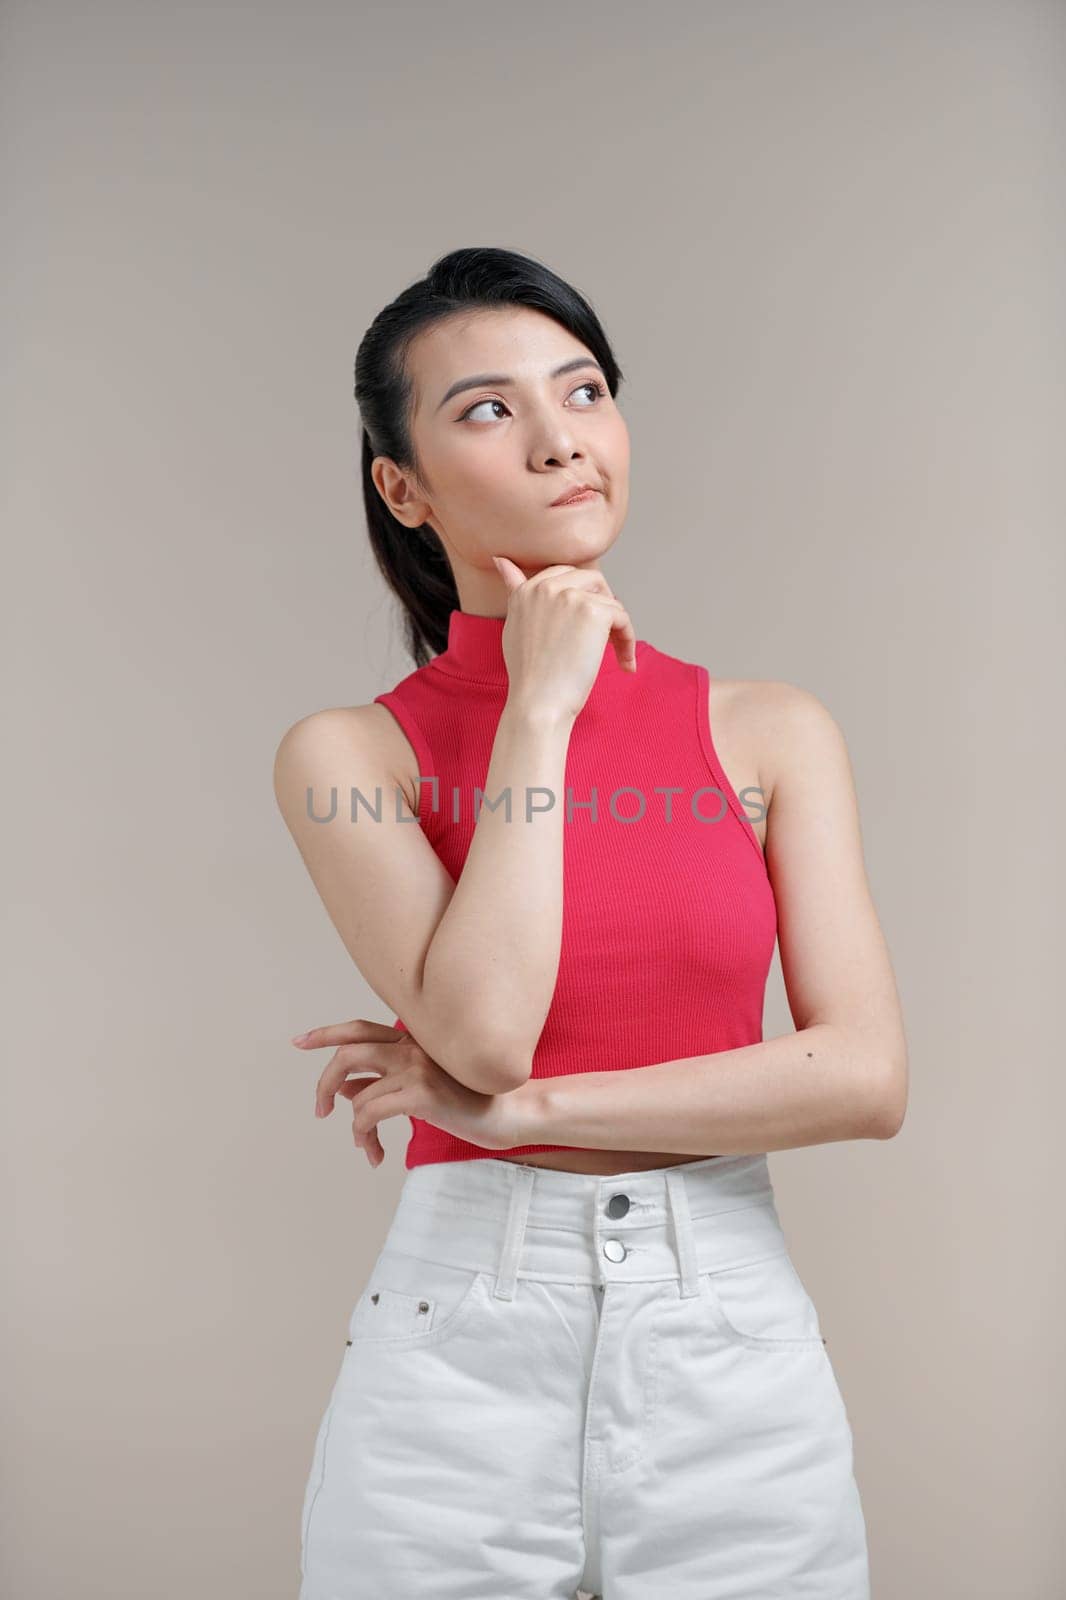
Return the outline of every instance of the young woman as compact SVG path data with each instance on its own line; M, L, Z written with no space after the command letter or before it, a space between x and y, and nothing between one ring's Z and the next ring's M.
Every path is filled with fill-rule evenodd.
M904 1117L908 1061L895 981L866 880L853 782L842 733L813 694L782 681L724 681L642 639L598 567L627 516L629 435L615 401L622 373L586 299L540 263L502 249L452 251L376 317L356 356L366 510L376 562L402 607L414 671L370 704L315 712L286 731L275 758L278 803L333 923L365 981L397 1014L393 1025L363 1019L314 1029L294 1043L333 1050L317 1084L316 1114L349 1097L356 1143L378 1167L384 1119L411 1118L403 1189L382 1249L350 1315L346 1348L314 1448L301 1532L302 1600L571 1600L580 1590L616 1600L867 1600L869 1562L848 1417L815 1307L792 1262L775 1204L766 1152L836 1140L892 1137ZM776 938L796 1032L762 1041L762 994ZM678 562L677 581L688 590L711 579ZM661 560L662 527L643 559Z

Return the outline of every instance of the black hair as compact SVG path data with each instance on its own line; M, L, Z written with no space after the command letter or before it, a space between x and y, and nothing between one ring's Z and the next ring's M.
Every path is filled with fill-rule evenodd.
M354 393L363 427L362 448L363 494L370 542L377 566L403 608L406 645L418 668L446 648L450 612L461 604L444 547L429 523L412 530L393 516L372 478L371 465L376 456L389 456L400 468L420 476L409 424L413 382L405 364L409 347L418 332L450 316L480 308L524 306L547 313L574 335L597 359L613 398L623 378L598 317L581 293L537 260L504 248L468 247L440 256L424 278L410 285L376 315L361 341L356 355Z

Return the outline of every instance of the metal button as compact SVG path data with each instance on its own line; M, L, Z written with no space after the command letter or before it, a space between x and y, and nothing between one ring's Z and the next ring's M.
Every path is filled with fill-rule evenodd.
M606 1208L607 1214L612 1218L619 1218L626 1215L630 1207L630 1201L627 1195L620 1193L611 1197Z
M616 1239L607 1239L603 1246L603 1253L610 1260L614 1262L620 1262L624 1260L628 1253L623 1243Z

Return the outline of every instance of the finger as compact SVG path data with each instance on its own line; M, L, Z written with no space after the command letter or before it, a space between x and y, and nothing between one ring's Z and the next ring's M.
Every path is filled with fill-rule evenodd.
M352 1132L355 1145L365 1151L369 1164L375 1168L385 1159L385 1151L375 1129L368 1134L360 1134L356 1128L353 1119ZM354 1102L357 1096L366 1091L370 1084L380 1080L355 1078L345 1080L339 1087L337 1092Z
M526 575L519 566L508 558L494 555L492 559L509 593L526 581Z
M636 637L632 621L625 607L613 593L604 574L598 571L558 565L541 569L529 581L530 585L544 582L548 588L572 588L587 591L588 597L613 608L617 619L611 628L610 641L621 667L632 672L636 672Z
M361 1134L357 1129L353 1120L352 1129L353 1139L356 1147L364 1149L371 1166L377 1166L384 1158L385 1152L376 1129L367 1134Z
M551 579L562 578L567 579L567 587L575 584L606 588L608 583L601 572L573 567L569 564L554 564L536 570L527 576L521 567L507 557L494 555L493 560L508 589L508 596L515 589L524 585L530 588L537 587Z
M561 590L576 589L600 594L611 600L617 599L604 573L597 569L559 564L542 568L531 576L528 582L530 589L542 586L556 593Z
M612 628L611 639L619 665L624 669L633 673L637 671L636 635L634 626L628 614L623 606L621 618Z
M339 1083L336 1093L343 1094L344 1098L352 1102L352 1118L355 1114L355 1103L361 1094L366 1094L378 1083L383 1082L383 1078L346 1078L343 1083Z
M381 1122L392 1116L406 1114L407 1106L405 1091L392 1087L384 1091L380 1084L374 1084L360 1097L353 1109L353 1129L356 1134L365 1138L374 1133Z
M315 1090L315 1115L328 1115L332 1109L336 1096L352 1073L373 1075L375 1079L386 1075L387 1067L382 1058L382 1046L370 1043L341 1045L330 1059L319 1078Z
M363 1041L390 1042L402 1036L402 1031L385 1024L361 1018L312 1029L293 1037L291 1042L303 1048L319 1048L331 1045Z
M606 587L606 579L602 573L588 569L578 568L570 564L553 564L538 569L525 578L526 586L531 590L540 586L585 587Z
M348 1080L341 1087L339 1092L349 1098L353 1104L353 1114L352 1133L356 1146L364 1149L372 1166L379 1165L384 1158L385 1152L375 1129L368 1134L361 1134L356 1128L354 1118L354 1103L357 1097L366 1091L370 1082L378 1080L355 1080Z
M620 667L632 672L636 672L636 639L634 627L627 611L620 601L613 597L603 596L593 593L589 598L610 609L613 615L609 640L615 651Z
M361 1078L357 1077L347 1079L339 1085L336 1092L340 1096L348 1099L353 1105L357 1098L372 1084L382 1081L379 1077L371 1077Z
M356 1143L357 1147L363 1148L367 1156L368 1162L372 1168L378 1167L385 1158L385 1151L375 1133L372 1137L372 1143L367 1143L356 1137Z

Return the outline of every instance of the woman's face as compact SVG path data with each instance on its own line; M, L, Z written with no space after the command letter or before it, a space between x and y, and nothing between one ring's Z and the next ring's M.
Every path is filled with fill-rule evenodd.
M413 385L411 431L423 480L417 482L387 457L374 458L375 483L395 517L412 529L426 522L439 534L448 555L464 610L505 612L507 591L490 557L506 555L527 574L557 562L593 569L618 536L628 508L629 433L591 351L548 315L525 307L458 313L422 332L410 347L407 365ZM552 506L558 496L585 481L600 492L573 506Z

